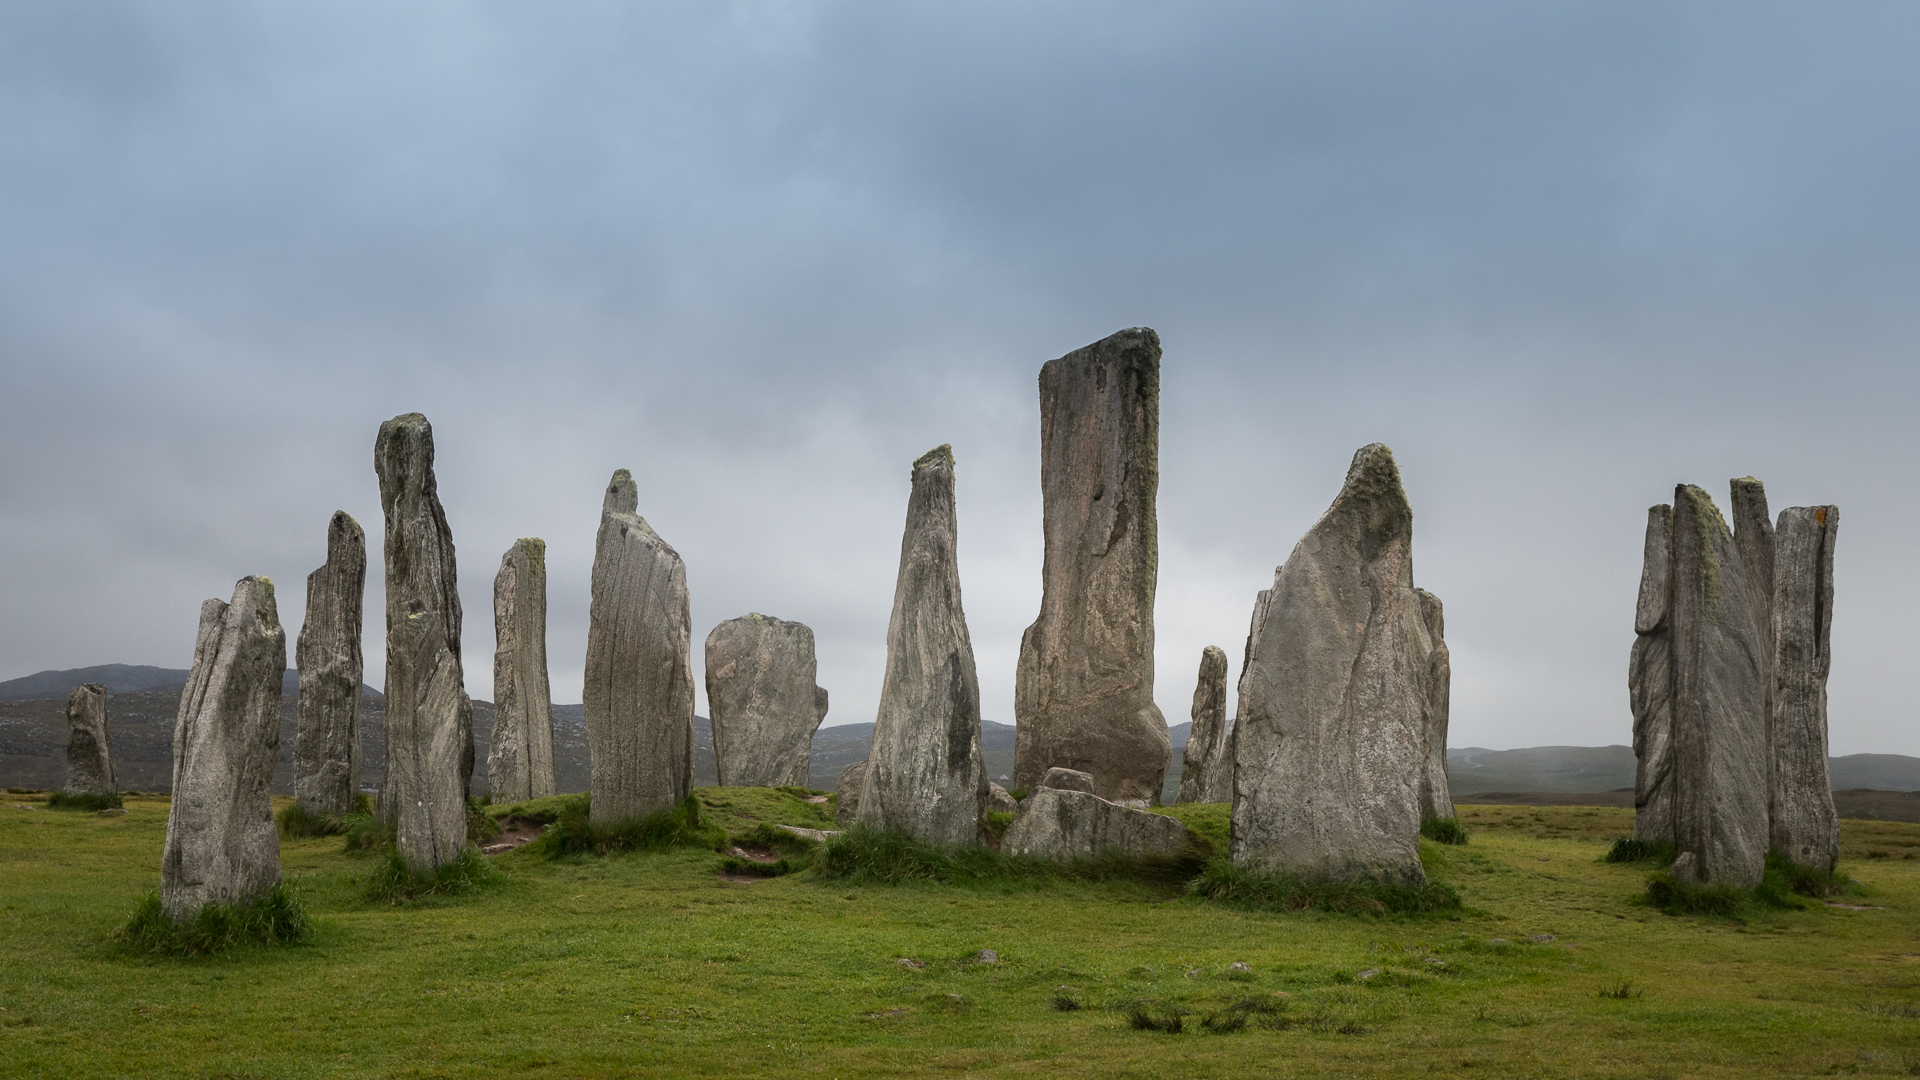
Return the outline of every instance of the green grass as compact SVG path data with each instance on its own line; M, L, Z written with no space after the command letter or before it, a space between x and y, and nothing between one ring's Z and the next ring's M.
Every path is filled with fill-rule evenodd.
M1671 841L1650 841L1629 837L1620 837L1615 839L1603 857L1603 861L1610 863L1630 863L1651 862L1663 866L1670 865L1677 856L1677 847Z
M643 818L626 819L595 825L590 818L590 798L582 794L563 803L551 827L529 846L555 858L571 855L605 855L628 852L653 852L675 847L716 849L726 841L726 831L702 821L701 802L691 795L675 806Z
M826 842L814 859L814 871L821 879L855 884L893 886L916 883L928 883L972 889L1038 888L1065 881L1116 882L1175 890L1199 872L1204 856L1199 848L1173 858L1133 858L1113 853L1065 864L1037 858L1008 855L980 845L946 849L893 832L878 832L854 825Z
M424 873L413 870L393 847L388 847L379 852L379 860L367 879L362 893L370 901L401 904L429 897L449 897L473 893L499 882L501 875L477 849L468 845L455 860Z
M1442 882L1432 881L1421 887L1378 885L1366 883L1313 881L1285 874L1260 872L1237 866L1222 855L1208 860L1201 874L1186 886L1189 894L1241 908L1282 912L1315 910L1368 915L1423 915L1458 912L1462 905L1457 891Z
M347 831L348 825L344 817L309 812L297 802L290 802L274 814L274 820L282 838L312 838L338 835Z
M299 944L311 939L314 930L305 910L282 883L266 894L250 902L236 904L206 903L187 921L177 924L165 916L158 891L150 891L141 896L127 922L114 932L111 939L131 953L159 957L185 958L225 952L247 945Z
M54 791L48 796L47 805L49 809L96 812L101 810L123 808L124 802L121 794L112 792L78 792Z
M1437 818L1423 821L1420 828L1420 836L1437 843L1452 845L1465 845L1468 841L1468 832L1460 823L1457 818Z

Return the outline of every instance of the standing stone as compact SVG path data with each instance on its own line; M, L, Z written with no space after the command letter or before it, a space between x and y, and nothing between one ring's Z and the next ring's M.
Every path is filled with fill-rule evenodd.
M1766 715L1763 675L1768 667L1764 635L1755 621L1757 606L1736 542L1708 494L1697 486L1679 485L1673 506L1670 613L1672 642L1672 748L1674 784L1674 840L1680 853L1671 870L1681 880L1699 884L1751 887L1760 882L1769 838Z
M616 470L605 495L593 569L584 699L590 758L591 821L597 825L647 817L670 808L689 795L692 786L694 685L690 665L691 623L684 565L679 555L637 514L638 488L627 469Z
M487 761L488 784L493 802L517 802L556 794L553 754L553 720L545 641L547 596L544 541L538 538L520 538L505 553L494 582L496 649L494 660L495 719Z
M1839 519L1837 506L1793 507L1781 512L1775 536L1772 604L1774 649L1771 738L1771 846L1802 865L1832 872L1838 860L1838 827L1829 778L1826 684L1830 666L1829 640L1833 597L1833 557Z
M1178 803L1206 802L1209 793L1218 785L1212 778L1214 770L1225 765L1226 715L1226 656L1221 648L1209 645L1203 651L1191 708L1191 727L1184 751L1180 784L1176 799Z
M282 685L287 660L285 635L278 619L273 583L263 576L241 578L229 603L210 598L202 606L191 671L181 697L173 739L172 795L163 857L161 901L165 916L177 923L188 922L207 903L242 904L271 891L280 881L279 844L268 795L278 746Z
M1023 635L1015 689L1016 736L1015 787L1033 788L1049 767L1062 766L1091 772L1104 798L1159 801L1172 751L1166 721L1154 701L1154 605L1157 581L1157 456L1160 343L1154 330L1135 327L1044 364L1039 376L1044 544L1043 595L1039 617Z
M828 709L828 692L817 685L814 635L808 626L754 613L716 625L705 640L705 677L719 786L805 786L808 780L812 738Z
M1444 609L1438 597L1423 589L1416 589L1423 624L1431 645L1427 666L1426 681L1428 695L1425 722L1426 759L1421 784L1422 821L1456 818L1445 767L1450 707L1450 652L1444 640Z
M112 759L111 741L106 718L107 693L104 684L77 685L70 693L66 709L69 731L66 778L63 790L69 793L111 794L119 791Z
M413 686L395 686L396 636L408 633L409 620L420 612L436 612L454 667L452 673L457 689L451 720L463 748L454 766L463 794L468 791L474 758L471 702L466 693L460 666L461 607L458 594L454 544L436 488L432 427L421 413L408 413L381 424L374 451L385 525L385 621L388 643L386 694L390 702L397 690L415 694ZM381 822L394 824L399 800L414 798L415 794L395 787L393 729L389 722L387 766L377 807ZM437 732L441 719L436 717L428 727ZM402 746L402 755L413 751Z
M864 787L867 762L863 760L843 767L838 787L835 819L838 824L849 825L857 819L861 793Z
M1635 640L1630 657L1628 682L1633 723L1633 746L1637 761L1635 788L1635 838L1652 843L1673 843L1672 670L1670 605L1673 508L1666 503L1649 508L1643 556L1643 569L1635 615Z
M1734 542L1744 568L1750 589L1754 623L1762 634L1765 663L1770 666L1772 658L1772 613L1775 549L1775 528L1770 518L1764 484L1752 476L1730 480L1730 500Z
M361 702L364 673L361 640L367 562L363 529L346 511L336 511L328 525L326 563L307 577L305 618L294 649L299 681L298 716L293 758L295 800L308 814L338 816L353 811L363 759L360 738Z
M394 803L397 850L404 861L415 873L425 873L458 859L467 843L466 792L461 782L462 730L458 721L461 667L447 647L444 625L438 611L416 610L389 639L387 668L389 691L385 700L388 749L387 775L394 791L406 794Z
M1418 849L1422 778L1426 771L1431 645L1412 578L1412 515L1392 453L1380 443L1357 452L1338 498L1292 552L1275 577L1264 626L1259 629L1235 737L1235 795L1232 819L1232 858L1240 865L1318 880L1359 880L1396 885L1424 884Z
M1236 685L1236 712L1224 739L1225 762L1214 770L1210 778L1206 801L1231 803L1234 799L1235 771L1237 767L1237 741L1241 718L1246 715L1251 687L1252 664L1258 645L1260 631L1265 626L1272 597L1272 589L1263 589L1257 594L1250 621L1250 627L1244 650L1241 672Z
M871 829L897 831L929 843L950 846L977 843L989 785L981 748L980 700L974 657L964 615L958 569L953 455L944 444L915 461L895 595L887 637L887 665L856 822Z

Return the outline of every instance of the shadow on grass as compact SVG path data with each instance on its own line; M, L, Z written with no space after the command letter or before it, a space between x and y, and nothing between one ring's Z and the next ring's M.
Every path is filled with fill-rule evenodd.
M241 945L300 944L312 938L312 924L302 905L281 885L253 901L236 904L206 903L185 923L176 923L166 917L157 891L143 895L128 921L111 935L114 942L134 954L165 957L191 957L224 952Z
M98 811L108 809L118 809L123 807L123 798L119 793L109 792L79 792L55 791L48 797L47 806L49 810Z

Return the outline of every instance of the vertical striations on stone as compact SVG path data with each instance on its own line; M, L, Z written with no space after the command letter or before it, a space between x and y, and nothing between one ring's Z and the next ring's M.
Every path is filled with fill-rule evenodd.
M1416 589L1422 620L1431 646L1426 671L1427 705L1424 721L1426 755L1420 793L1423 820L1453 819L1455 815L1446 769L1447 743L1450 712L1450 652L1444 640L1444 608L1438 597L1423 589Z
M584 698L590 757L591 820L596 824L642 818L670 808L688 795L692 787L694 686L690 665L691 620L684 565L679 555L637 514L638 488L627 469L616 470L605 494L594 559Z
M964 615L958 569L954 461L949 446L943 445L915 460L894 601L887 636L887 667L856 821L868 828L901 832L926 842L949 846L977 843L989 785L981 748L980 700L974 657Z
M1044 364L1039 376L1044 544L1043 595L1039 616L1023 636L1016 680L1016 786L1030 788L1054 765L1092 772L1103 798L1159 800L1172 751L1165 719L1154 702L1154 605L1157 582L1157 461L1160 342L1152 329L1135 327Z
M1210 644L1203 650L1191 710L1191 728L1183 754L1181 778L1176 803L1209 802L1207 796L1219 786L1214 777L1214 771L1225 764L1226 718L1226 678L1227 662L1224 650Z
M77 685L70 693L66 708L69 731L66 776L63 790L70 793L112 794L118 791L106 714L107 691L103 683Z
M1827 681L1830 665L1830 627L1832 614L1834 549L1839 519L1837 506L1792 507L1781 512L1775 534L1772 608L1774 636L1773 692L1771 698L1771 846L1801 865L1832 872L1838 860L1837 817L1832 799L1828 766Z
M812 738L827 711L828 693L815 683L817 669L813 631L806 625L754 613L716 625L705 640L705 679L711 717L718 783L722 786L807 786Z
M1760 882L1768 843L1768 780L1765 699L1762 675L1769 665L1763 655L1766 637L1755 622L1756 603L1735 541L1707 492L1694 485L1678 486L1673 506L1670 610L1672 651L1672 745L1674 788L1674 840L1679 851L1672 873L1690 883L1752 887Z
M387 774L394 791L406 794L393 802L397 850L407 866L420 874L457 860L467 843L466 792L461 782L462 730L458 718L461 693L459 664L448 648L443 620L437 611L415 610L395 633L389 634L388 693L385 700L388 755Z
M298 804L310 814L339 816L353 811L362 761L360 737L361 704L364 673L361 636L367 563L364 531L346 511L335 511L328 525L326 563L307 577L305 618L294 651L299 683L298 714L293 760L294 795Z
M516 802L556 794L553 752L553 718L546 649L547 584L544 540L537 538L520 538L504 554L494 582L496 649L494 656L495 719L486 763L490 794L494 802Z
M1643 555L1643 569L1635 615L1636 638L1630 655L1628 683L1633 724L1633 747L1637 760L1635 790L1635 838L1649 842L1671 843L1674 839L1673 809L1674 789L1672 746L1672 667L1670 610L1673 507L1665 503L1649 507Z
M1215 769L1209 783L1208 802L1232 802L1234 798L1234 777L1237 759L1237 738L1241 717L1246 716L1254 656L1258 646L1260 632L1265 625L1272 598L1272 589L1263 589L1257 594L1250 620L1250 627L1243 653L1243 661L1236 687L1236 709L1224 740L1225 766Z
M1391 450L1380 443L1357 451L1340 494L1277 571L1262 627L1258 627L1234 737L1235 783L1232 822L1232 858L1241 865L1314 879L1417 885L1425 881L1419 858L1420 790L1427 759L1428 672L1433 651L1412 581L1412 515Z
M1771 664L1772 612L1775 548L1775 532L1769 511L1764 485L1756 478L1749 476L1730 480L1730 505L1735 546L1739 554L1749 586L1754 621L1766 644L1765 662Z
M287 659L285 634L278 619L273 583L265 577L241 578L229 603L210 598L202 606L191 671L180 701L173 738L172 795L163 857L161 900L165 916L177 923L188 922L206 903L243 904L272 890L280 881L279 844L268 795L278 747L282 688Z

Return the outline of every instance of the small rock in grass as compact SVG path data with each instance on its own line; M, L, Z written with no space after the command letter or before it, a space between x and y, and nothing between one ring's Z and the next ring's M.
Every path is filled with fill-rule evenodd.
M1535 943L1543 943L1555 941L1555 935L1549 934L1536 934L1531 936L1530 940Z
M973 958L975 962L989 965L1000 963L1000 956L995 950L987 949L982 949L976 953Z
M1446 968L1446 962L1436 957L1427 957L1423 962L1436 968Z
M1365 970L1357 973L1356 977L1358 980L1365 981L1381 974L1381 969L1375 968Z
M1251 972L1251 966L1244 962L1234 962L1229 966L1228 970L1234 972Z
M896 962L900 967L908 969L920 969L926 966L925 962L914 958L908 958L904 957L898 959Z
M110 808L98 811L98 816L104 817L119 816L123 816L129 812L122 808Z

